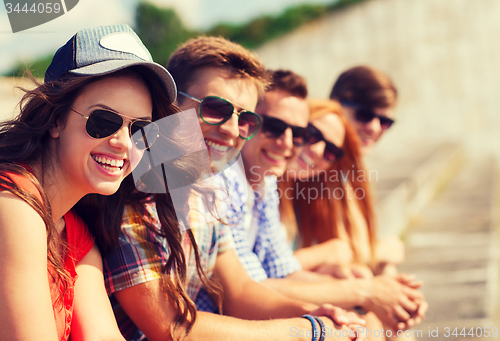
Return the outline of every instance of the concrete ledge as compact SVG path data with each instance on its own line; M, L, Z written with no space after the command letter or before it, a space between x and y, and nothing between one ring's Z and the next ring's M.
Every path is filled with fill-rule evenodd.
M498 300L499 282L499 243L497 230L499 201L499 175L495 159L491 157L471 157L466 164L459 172L419 214L419 218L412 221L406 238L407 260L400 269L402 272L413 273L425 283L422 289L429 304L427 319L414 329L424 331L421 338L431 340L447 340L451 338L459 340L494 340L500 338L469 336L444 336L444 328L457 329L459 333L464 328L469 332L470 328L497 327L500 336ZM439 337L429 336L428 331L439 329Z
M397 183L393 189L383 194L381 199L377 204L377 214L379 221L380 233L382 236L389 235L401 235L410 221L434 196L458 170L463 165L464 159L464 153L462 147L457 144L443 144L438 146L430 152L430 157L424 159L424 162L418 165L407 177L396 179ZM376 191L376 198L378 194Z

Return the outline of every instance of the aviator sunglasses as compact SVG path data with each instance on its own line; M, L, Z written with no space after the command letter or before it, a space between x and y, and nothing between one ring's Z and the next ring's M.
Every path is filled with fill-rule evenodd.
M186 93L179 91L178 93L199 103L200 103L199 112L200 118L206 123L210 125L221 125L230 119L234 113L239 116L238 117L239 136L243 139L248 140L252 138L257 132L261 124L261 120L259 116L253 112L246 110L236 111L232 103L225 99L217 96L208 96L201 100Z
M355 110L355 119L360 122L365 123L370 123L373 119L378 118L381 126L383 130L390 128L395 121L395 120L382 115L378 115L369 107L365 105L346 101L342 101L341 104L347 106L353 107Z
M291 125L277 118L262 115L263 119L262 130L264 134L271 138L277 138L284 134L287 129L291 128L293 140L293 144L297 147L300 147L306 144L308 137L308 132L306 128Z
M124 117L128 118L117 113L103 109L98 109L91 112L88 116L84 115L73 109L70 109L86 119L86 131L89 136L96 139L100 139L108 137L118 132L123 126L125 122ZM131 119L128 124L129 132L131 139L136 147L141 150L143 150L151 147L159 136L159 128L157 124L149 120L135 119Z
M310 123L309 122L307 129L309 134L308 141L309 144L315 144L321 141L324 141L326 145L325 146L324 154L323 156L325 160L332 163L339 159L344 155L344 151L331 142L326 140L320 130Z

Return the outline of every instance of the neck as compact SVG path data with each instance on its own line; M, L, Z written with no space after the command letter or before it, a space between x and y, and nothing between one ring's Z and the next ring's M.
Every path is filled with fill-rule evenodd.
M59 167L49 167L43 172L40 164L32 166L33 172L42 185L43 189L51 207L51 213L53 222L57 225L63 217L85 194L74 188L59 171ZM58 230L59 233L62 232Z
M246 168L245 167L245 172L247 180L249 185L253 190L253 191L257 192L261 195L263 195L265 191L265 183L264 178L265 174L260 174L252 172L253 171Z

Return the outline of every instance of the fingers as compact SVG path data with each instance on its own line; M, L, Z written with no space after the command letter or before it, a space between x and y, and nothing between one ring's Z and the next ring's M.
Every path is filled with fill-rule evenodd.
M421 318L422 319L424 319L429 306L428 305L427 300L426 302L425 300L420 303L417 313L417 316Z
M419 306L418 304L413 301L409 299L405 296L403 296L400 300L400 304L403 308L405 310L409 313L411 314L416 312L418 310Z
M323 315L329 317L336 323L340 325L354 325L352 324L361 325L365 325L365 321L355 314L351 312L348 312L341 308L334 306L330 304L325 304L315 311L317 315Z
M354 265L353 265L351 269L353 275L357 278L373 278L373 272L368 268L364 266Z
M363 326L357 325L352 325L350 326L349 327L349 335L351 340L353 341L357 341L366 340L366 339L363 335L359 335L358 333L358 328L360 328L359 330L364 330Z
M393 309L393 310L395 317L400 321L407 321L410 317L410 315L402 306L398 305Z
M415 301L424 300L424 296L423 296L422 292L419 291L408 287L407 286L403 286L403 288L402 288L405 295L410 299L415 302Z
M408 329L407 324L404 322L399 322L397 325L396 331L399 330L404 330ZM394 329L393 332L395 332Z
M395 276L395 279L399 281L400 283L410 287L410 288L414 289L418 289L423 286L423 281L419 280L416 279L416 275L412 274L408 274L400 273Z

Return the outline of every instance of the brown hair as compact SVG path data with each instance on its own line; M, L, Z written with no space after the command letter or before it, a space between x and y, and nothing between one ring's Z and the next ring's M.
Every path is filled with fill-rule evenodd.
M344 174L348 170L356 174L364 170L356 133L349 125L343 116L340 104L332 100L315 99L308 101L311 114L311 120L330 114L334 114L339 116L345 128L345 136L343 146L344 156L332 165L325 172L321 172L306 180L284 179L278 183L282 194L292 191L294 197L283 196L280 202L280 212L282 216L282 220L292 236L298 233L302 241L302 246L305 247L339 237L339 223L343 223L345 229L349 237L356 258L360 260L359 248L365 246L358 244L355 229L350 221L348 203L346 192L348 184L341 181L329 181L329 174ZM349 178L349 183L355 191L361 188L365 197L356 200L367 224L372 259L376 237L376 225L374 219L373 206L370 187L366 181L359 181L358 177ZM325 187L331 195L337 189L341 189L344 194L341 199L337 199L332 196L321 196L314 200L309 200L303 196L295 194L295 190L307 193L314 187L320 194Z
M176 50L171 56L166 67L173 77L179 91L186 91L195 79L197 72L206 67L215 67L228 70L236 77L250 78L254 80L258 90L259 94L262 94L267 83L266 72L264 66L260 60L248 50L238 44L232 42L221 37L201 37L190 39Z
M117 245L121 229L122 219L125 206L129 205L143 221L146 227L166 240L169 248L170 253L166 263L162 268L161 284L163 292L176 309L176 315L170 329L170 334L173 340L176 328L185 323L188 325L186 333L190 331L196 320L197 312L195 304L189 297L185 289L187 264L182 242L183 236L171 196L165 186L166 193L152 194L137 191L132 173L121 184L117 192L109 197L96 194L87 194L75 207L76 211L88 225L95 238L103 257L109 254ZM156 177L168 174L177 173L176 178L190 179L192 183L201 176L200 171L196 166L199 162L195 159L195 155L189 155L179 158L170 164L163 164L147 172L144 176ZM153 121L172 115L180 111L178 107L170 102L159 89L162 89L159 81L150 70L144 68L141 72L141 77L146 77L153 104ZM194 251L197 272L200 279L207 291L220 307L221 288L207 278L201 263L199 250L191 230L187 228L186 233ZM184 155L184 146L174 131L165 131L159 130L162 135L155 143L164 143L162 148L171 152L178 151L178 155ZM154 201L162 231L158 231L143 204ZM213 192L194 186L190 186L202 194L207 207L213 208L207 203L213 201ZM186 204L191 193L187 190L183 193L183 199ZM143 167L142 163L146 162L144 157L136 168Z
M381 71L371 67L365 66L358 66L347 70L339 76L333 87L330 95L330 99L338 100L340 102L349 102L366 105L372 108L379 108L394 107L397 99L397 90L390 77Z
M302 99L306 99L308 94L307 85L305 79L301 76L289 70L284 70L281 69L277 70L268 70L268 76L270 83L266 91L279 90L285 91L291 94L292 96L301 98Z

